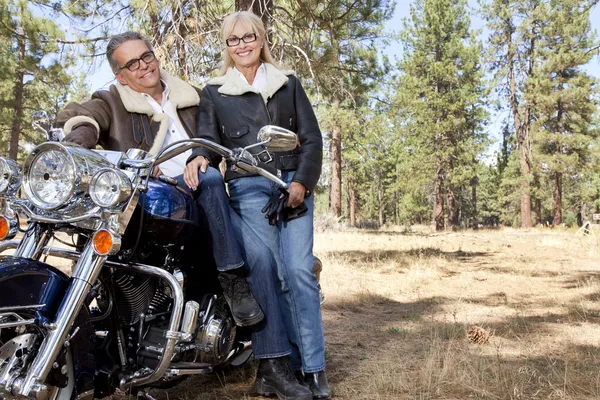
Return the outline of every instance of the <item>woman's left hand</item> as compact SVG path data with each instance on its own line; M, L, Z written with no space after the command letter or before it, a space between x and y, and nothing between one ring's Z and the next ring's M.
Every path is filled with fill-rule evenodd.
M287 204L288 207L295 208L301 205L304 200L306 192L306 187L302 184L298 182L292 182L288 188L289 196Z

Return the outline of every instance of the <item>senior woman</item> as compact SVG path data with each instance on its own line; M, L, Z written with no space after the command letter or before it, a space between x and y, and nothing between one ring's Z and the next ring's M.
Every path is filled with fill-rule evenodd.
M327 399L332 396L325 373L324 340L317 278L311 270L314 264L313 249L313 214L314 204L313 191L320 176L322 161L322 139L316 118L306 94L299 81L291 72L279 69L268 48L264 26L260 18L249 12L235 12L224 19L221 29L221 37L225 45L223 66L220 76L210 80L202 92L198 117L198 136L220 143L229 148L243 147L256 143L258 130L265 125L274 124L298 133L299 147L291 152L275 153L266 159L263 154L258 158L282 171L282 179L289 184L287 207L294 208L305 205L309 211L296 219L271 225L261 212L264 204L280 195L278 188L265 178L254 175L240 175L228 168L225 176L229 189L231 206L248 223L274 253L278 266L277 274L280 282L280 306L292 352L290 356L291 365L298 380L311 390L313 399ZM188 186L197 186L197 169L205 169L209 163L216 165L220 160L211 153L199 147L189 159L184 175ZM259 394L269 394L269 377L272 372L290 368L284 358L260 361L254 387Z

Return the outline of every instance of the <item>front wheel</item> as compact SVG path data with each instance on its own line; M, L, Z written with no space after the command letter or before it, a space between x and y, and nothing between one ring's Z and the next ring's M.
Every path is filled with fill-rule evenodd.
M24 377L31 363L36 356L40 345L45 335L45 330L34 324L0 329L0 399L6 400L15 399L17 393L13 393L13 385L19 377ZM70 400L74 392L74 364L70 348L66 348L58 358L49 375L46 383L48 387L48 400ZM20 311L16 313L11 312L0 314L0 324L9 320L27 320L34 318L35 312Z

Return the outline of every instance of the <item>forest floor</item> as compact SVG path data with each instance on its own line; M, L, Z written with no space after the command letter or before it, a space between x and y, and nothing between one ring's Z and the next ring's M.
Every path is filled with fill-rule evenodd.
M343 231L316 233L315 252L323 261L322 285L326 298L323 308L328 376L336 399L591 399L600 397L600 250L594 236L579 237L572 231L529 230L466 231L436 234L424 228L410 231ZM153 390L152 394L161 399L253 399L252 386L255 365L251 363L247 367L213 375L190 378L187 382L167 391Z

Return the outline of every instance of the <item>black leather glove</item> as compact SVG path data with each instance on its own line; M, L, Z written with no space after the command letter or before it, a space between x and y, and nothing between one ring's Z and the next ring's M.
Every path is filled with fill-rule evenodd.
M302 216L309 210L304 202L296 208L287 207L286 205L290 194L284 189L280 189L281 193L277 193L271 196L261 211L264 213L269 222L269 224L274 226L281 222L286 222Z

